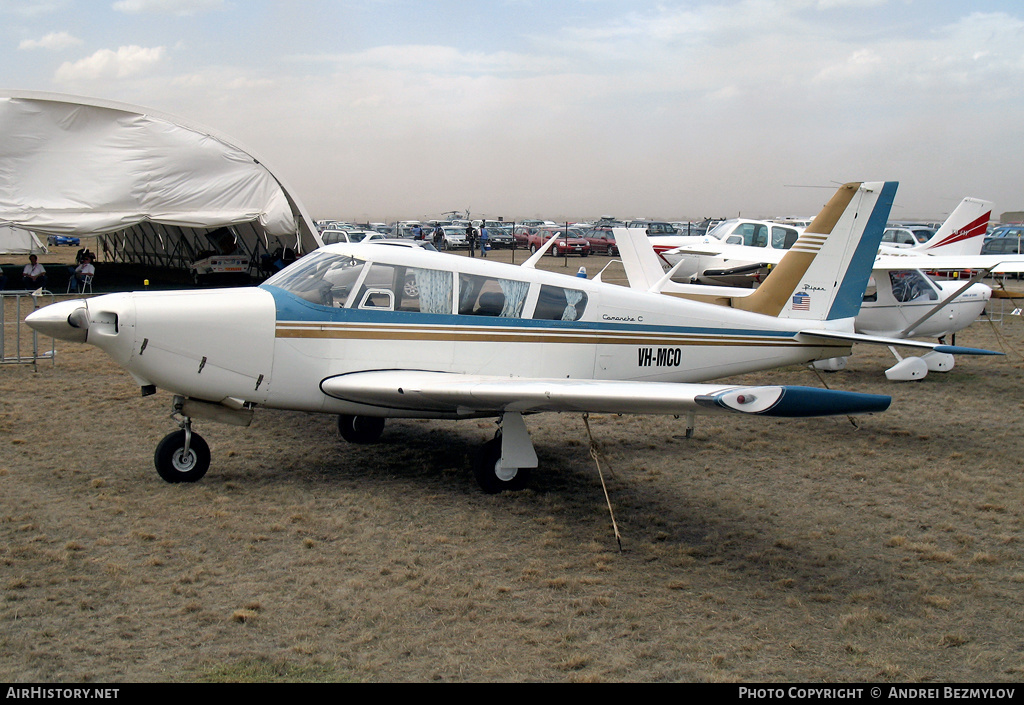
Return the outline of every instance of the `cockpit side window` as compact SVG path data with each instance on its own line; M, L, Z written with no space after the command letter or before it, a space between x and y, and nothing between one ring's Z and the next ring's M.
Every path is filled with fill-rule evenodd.
M767 247L767 228L764 224L758 223L742 223L734 230L734 234L743 235L743 245L757 247Z
M378 263L373 263L363 281L354 304L360 308L371 308L424 313L448 314L452 313L453 287L453 277L452 272ZM378 296L385 291L389 297ZM376 294L367 299L368 292Z
M919 270L890 271L890 279L894 298L899 302L904 303L920 300L938 300L938 293L930 282Z

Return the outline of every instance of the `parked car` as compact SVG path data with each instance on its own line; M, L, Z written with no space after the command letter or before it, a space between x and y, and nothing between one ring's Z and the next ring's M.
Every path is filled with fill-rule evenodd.
M492 249L507 249L513 246L514 240L511 227L486 226L488 236L488 240Z
M441 244L441 250L463 249L468 248L469 244L466 235L466 231L464 226L448 226L443 228L443 238Z
M676 228L670 223L657 221L631 221L627 223L627 227L636 228L644 228L649 236L655 236L678 235Z
M1021 239L1024 234L1024 226L1016 226L1016 228L1008 229L1006 233L1002 233L999 237L995 237L986 241L983 245L980 254L985 255L1013 255L1024 254L1024 241ZM1009 276L1018 279L1022 278L1021 274L1008 275ZM1016 230L1016 235L1011 231Z
M47 244L50 246L80 246L80 240L78 237L57 235L50 235L47 239Z
M589 241L582 236L582 232L577 229L556 227L537 227L529 237L527 245L531 253L534 253L553 237L557 239L547 252L554 256L560 256L564 254L575 254L585 257L589 255L591 250Z
M436 252L437 250L429 240L414 240L399 238L388 238L376 239L376 238L369 242L374 245L378 244L392 246L413 247Z
M993 255L1020 254L1024 253L1024 244L1021 239L1021 235L1013 236L1007 235L990 239L983 244L981 251L981 255ZM1021 233L1024 234L1024 228Z
M619 253L611 226L602 225L585 230L581 233L582 237L587 240L590 245L591 253L615 256Z
M930 240L935 235L935 229L924 226L896 226L886 228L883 234L881 242L892 246L901 248L912 247Z
M515 247L520 248L527 248L528 246L530 237L537 231L538 226L517 225L513 231L513 236Z
M1002 238L1011 238L1019 240L1024 234L1024 224L1014 224L1010 225L1004 225L998 226L985 236L985 242L987 243L995 239Z
M350 243L384 239L386 235L377 231L328 229L321 232L321 238L324 245L335 244L341 242Z

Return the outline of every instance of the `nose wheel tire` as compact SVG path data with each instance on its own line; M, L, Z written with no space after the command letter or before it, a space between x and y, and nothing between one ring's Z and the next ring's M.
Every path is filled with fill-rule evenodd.
M387 419L380 417L343 415L338 416L338 430L343 439L350 443L363 444L375 443L381 436Z
M188 451L185 451L186 431L180 430L167 435L158 445L154 455L154 462L157 472L161 478L170 483L195 482L201 479L209 469L211 458L210 449L204 439L196 433L192 433Z
M515 491L524 489L528 485L532 468L507 468L499 466L502 450L502 439L499 434L480 448L474 463L474 474L479 486L485 493L496 494L505 491Z

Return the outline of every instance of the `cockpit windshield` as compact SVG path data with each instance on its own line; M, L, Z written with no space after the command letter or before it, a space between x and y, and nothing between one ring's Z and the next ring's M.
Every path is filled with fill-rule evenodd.
M335 307L343 307L365 264L364 260L348 255L325 252L314 252L267 280L264 284L286 290L312 303Z

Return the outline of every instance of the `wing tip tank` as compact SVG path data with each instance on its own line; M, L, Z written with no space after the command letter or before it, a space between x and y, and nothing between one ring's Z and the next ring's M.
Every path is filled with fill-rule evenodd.
M777 386L773 387L753 387L734 389L711 395L698 396L695 401L702 407L763 416L793 418L872 413L885 411L891 404L891 396L797 386Z

